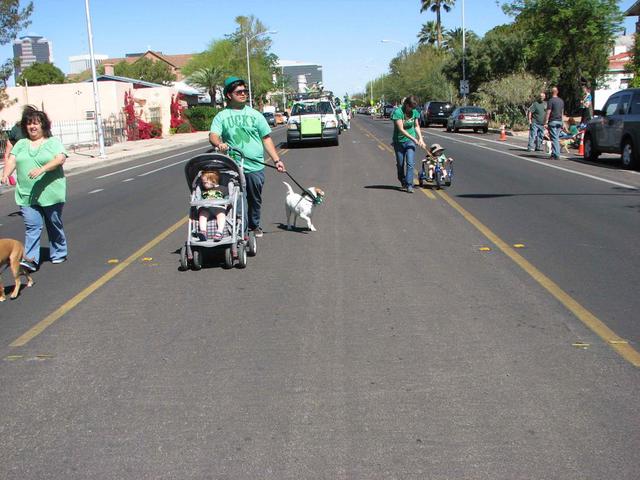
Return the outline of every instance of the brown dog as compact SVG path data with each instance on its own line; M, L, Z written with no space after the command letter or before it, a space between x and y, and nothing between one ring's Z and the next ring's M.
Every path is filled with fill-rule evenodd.
M30 275L20 264L24 254L24 245L19 241L11 239L0 239L0 268L7 264L14 276L15 286L10 296L11 299L15 299L18 295L21 284L21 275L25 276L27 280L27 287L33 286L33 281ZM0 302L6 301L6 297L4 291L4 286L0 275Z

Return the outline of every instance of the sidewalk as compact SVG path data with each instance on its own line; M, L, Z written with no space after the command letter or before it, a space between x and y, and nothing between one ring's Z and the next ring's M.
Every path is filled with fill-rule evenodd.
M183 134L176 134L161 138L144 140L121 142L105 148L106 158L99 158L99 148L80 149L76 150L68 149L68 157L64 165L65 173L69 175L90 169L113 165L137 158L164 151L168 152L172 150L193 145L208 145L208 131Z

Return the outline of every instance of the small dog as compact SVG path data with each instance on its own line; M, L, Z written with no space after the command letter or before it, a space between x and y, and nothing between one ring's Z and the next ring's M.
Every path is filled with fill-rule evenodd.
M552 152L552 143L549 135L546 131L543 136L543 141L545 148L545 150L547 154L551 154Z
M283 182L288 189L288 191L285 202L287 221L287 229L291 230L291 218L293 215L293 225L295 228L297 217L305 220L310 231L316 231L316 229L312 223L311 218L315 204L314 200L322 201L325 195L323 191L316 187L307 188L317 199L310 198L307 194L302 194L295 193L292 187L287 182Z
M8 266L13 274L15 286L10 296L11 299L15 299L18 295L21 284L21 276L25 276L27 280L27 287L32 287L33 281L30 275L20 264L24 254L24 245L19 241L11 239L0 239L0 268L5 267L0 273ZM6 301L6 297L4 291L4 285L0 276L0 302Z

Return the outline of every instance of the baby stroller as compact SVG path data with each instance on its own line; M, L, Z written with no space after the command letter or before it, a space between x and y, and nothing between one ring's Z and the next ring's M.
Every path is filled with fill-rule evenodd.
M247 264L247 256L254 256L257 252L257 242L253 232L248 232L246 221L245 179L242 166L245 158L239 150L230 149L238 154L241 160L239 165L230 157L221 153L206 153L190 159L185 166L185 175L190 191L190 206L187 239L180 252L180 265L182 270L186 270L190 267L194 270L200 270L203 265L204 254L210 249L217 248L224 249L224 268L232 268L235 264L239 268L245 268ZM221 199L201 199L201 179L203 172L218 171L221 185L228 185L228 197ZM219 229L214 215L207 221L206 238L198 239L199 219L199 210L203 207L221 207L226 209L226 225ZM222 231L224 236L218 241L213 241L214 232Z

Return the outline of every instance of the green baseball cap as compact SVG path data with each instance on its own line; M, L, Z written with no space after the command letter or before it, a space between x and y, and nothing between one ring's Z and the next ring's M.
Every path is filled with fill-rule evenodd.
M232 85L237 82L243 82L244 84L244 80L238 77L232 76L225 79L223 93L225 95L228 93Z

